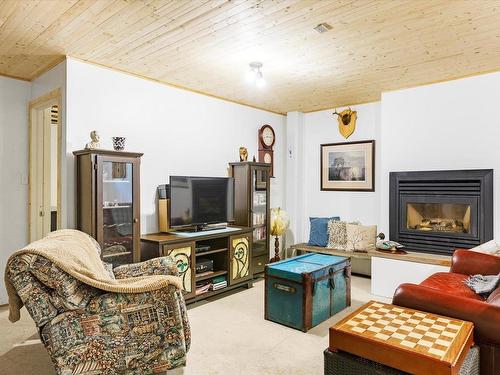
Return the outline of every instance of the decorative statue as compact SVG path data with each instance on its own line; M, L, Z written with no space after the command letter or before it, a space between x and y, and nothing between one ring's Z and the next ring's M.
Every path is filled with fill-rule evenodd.
M240 162L247 161L248 157L248 151L246 147L240 147L239 150Z
M356 128L357 112L352 110L349 106L349 108L339 113L335 110L332 115L337 115L338 124L339 128L339 133L347 139L351 135L352 135Z
M92 130L90 134L91 142L87 143L85 147L85 149L89 149L91 150L100 148L100 141L99 143L100 138L99 135L96 130Z

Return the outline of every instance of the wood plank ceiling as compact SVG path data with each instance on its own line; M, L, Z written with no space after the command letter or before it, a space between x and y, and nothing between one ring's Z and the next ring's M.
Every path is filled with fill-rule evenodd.
M291 111L308 111L379 100L381 92L496 70L500 70L500 0L337 0L333 1L299 0L192 0L0 0L0 74L31 80L63 59L65 55L190 89L280 113ZM246 84L244 77L251 61L262 61L267 85L265 90ZM312 28L323 22L330 24L333 29L321 35Z

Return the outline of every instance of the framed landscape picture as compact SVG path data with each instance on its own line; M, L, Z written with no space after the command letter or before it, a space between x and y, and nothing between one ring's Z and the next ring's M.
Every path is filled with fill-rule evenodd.
M321 177L321 190L330 191L375 191L375 140L363 141L326 144L322 144L320 159L321 169L320 173Z

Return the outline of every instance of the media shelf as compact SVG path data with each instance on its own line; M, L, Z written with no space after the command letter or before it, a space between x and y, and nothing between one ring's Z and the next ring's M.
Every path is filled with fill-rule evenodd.
M187 303L196 302L238 287L251 287L253 275L252 262L252 228L244 227L234 227L233 231L219 232L204 231L187 237L182 235L174 234L176 232L148 234L141 237L142 246L141 261L159 256L171 256L179 266L179 272L183 283L184 295ZM225 277L226 287L216 290L212 290L196 295L196 283L213 279L218 277ZM196 275L196 263L208 259L213 261L214 273L200 276ZM196 253L196 248L209 246L210 250L204 252ZM189 266L184 268L185 263Z
M226 248L221 248L223 249L218 249L202 252L196 253L196 257L200 257L206 255L214 254L222 252L227 252L228 249Z
M132 254L132 252L130 251L124 251L126 252L114 253L108 254L104 254L102 255L102 259L108 259L116 257L123 256L127 255L128 256Z
M222 271L214 271L213 273L206 275L201 276L197 275L195 278L196 281L201 281L211 279L220 276L225 275L229 272L225 270Z
M194 297L190 300L185 301L188 303L188 304L208 299L208 298L217 296L218 295L235 289L244 286L251 287L253 283L252 281L248 281L247 283L243 283L243 285L238 284L236 285L228 286L224 288L213 291L213 290L201 294Z

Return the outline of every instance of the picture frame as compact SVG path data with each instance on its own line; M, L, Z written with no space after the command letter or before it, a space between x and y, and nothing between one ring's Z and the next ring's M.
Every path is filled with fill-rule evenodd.
M323 144L320 145L320 191L350 191L371 192L375 191L375 140L365 140L361 141Z

